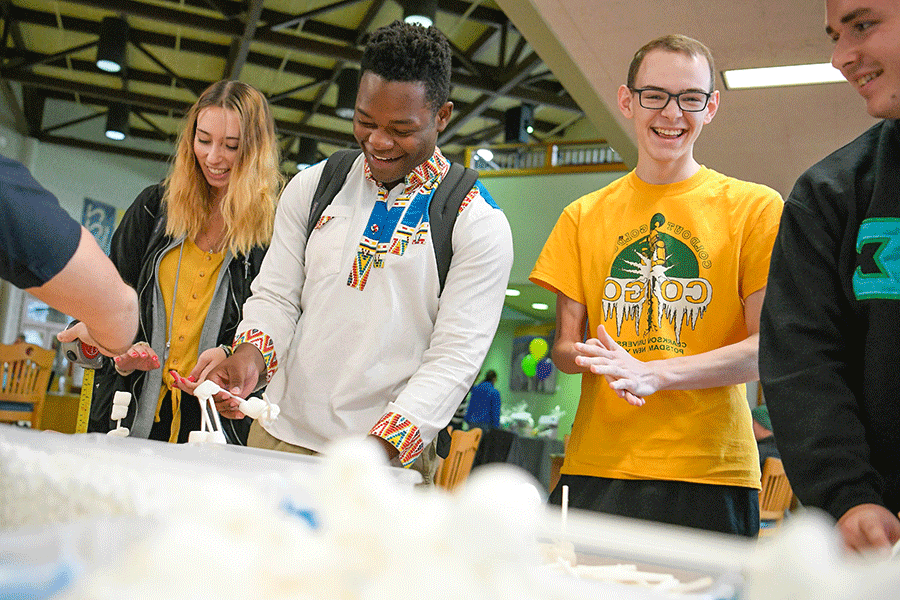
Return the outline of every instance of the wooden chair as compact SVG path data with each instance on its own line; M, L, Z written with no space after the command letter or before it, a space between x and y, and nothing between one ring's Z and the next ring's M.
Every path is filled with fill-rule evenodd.
M55 351L26 343L0 346L0 422L13 423L20 421L29 421L32 428L39 429L43 405L55 358Z
M451 432L451 443L448 456L443 462L436 476L436 484L447 490L452 490L465 481L472 468L476 452L482 436L482 431L479 427L467 431L455 430Z
M774 535L781 523L785 515L785 511L792 505L793 493L784 470L783 464L780 459L770 457L765 460L762 472L762 488L760 494L760 536L764 537Z

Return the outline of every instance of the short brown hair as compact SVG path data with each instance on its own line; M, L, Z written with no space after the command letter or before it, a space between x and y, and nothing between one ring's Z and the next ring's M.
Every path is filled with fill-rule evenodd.
M689 56L705 58L709 66L710 80L710 93L715 89L715 73L714 60L711 52L707 46L692 38L677 34L672 34L657 38L647 43L636 52L630 64L627 80L627 86L633 90L637 73L647 54L654 50L661 50L685 54Z

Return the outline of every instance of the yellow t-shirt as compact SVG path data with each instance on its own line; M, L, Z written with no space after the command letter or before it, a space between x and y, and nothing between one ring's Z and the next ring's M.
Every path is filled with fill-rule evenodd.
M735 180L703 167L692 178L672 184L655 186L641 181L634 172L568 205L543 248L530 278L535 283L587 306L589 337L594 337L599 323L632 355L643 361L704 353L747 338L742 299L765 287L771 253L783 203L778 193L764 186ZM580 401L562 473L624 479L673 480L760 488L758 456L744 385L695 390L662 391L652 395L642 407L632 407L613 393L602 377L584 373Z
M166 320L166 339L170 344L163 370L163 383L158 400L155 420L159 421L159 408L167 392L172 389L172 422L170 442L177 441L180 428L180 390L173 387L173 380L168 371L173 370L186 378L193 369L199 354L199 344L205 320L214 295L218 274L225 257L225 252L211 253L199 248L192 240L186 239L183 245L183 252L177 245L160 260L159 281L165 307ZM176 292L174 313L173 317L173 296ZM176 291L175 286L176 278L178 282Z

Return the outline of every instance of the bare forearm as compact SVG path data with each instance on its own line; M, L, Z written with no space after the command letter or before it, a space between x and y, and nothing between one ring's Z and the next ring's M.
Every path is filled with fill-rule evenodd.
M701 354L647 362L648 367L656 373L659 381L659 390L669 389L674 390L702 389L744 383L758 379L758 334L753 334L743 341Z
M564 373L571 374L575 374L584 373L589 371L589 367L576 364L575 359L579 354L575 348L575 342L568 340L558 340L554 344L551 353L554 366Z
M574 361L580 354L574 345L584 340L584 332L587 319L587 307L563 294L558 292L557 297L556 334L551 354L555 366L563 372L569 374L585 373L589 371L589 366L581 366Z
M97 245L93 237L86 229L82 227L82 236L76 251L63 270L42 286L27 290L49 305L83 322L96 343L114 354L124 353L133 344L138 324L138 304L135 291L124 283L112 263Z
M91 335L101 346L121 354L130 348L136 336L138 319L138 306L137 297L134 289L122 283L117 289L109 294L113 299L106 310L101 309L90 311L80 319L86 324Z

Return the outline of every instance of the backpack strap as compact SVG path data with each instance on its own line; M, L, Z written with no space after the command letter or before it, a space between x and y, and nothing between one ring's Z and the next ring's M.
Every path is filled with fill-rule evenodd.
M347 176L354 162L362 151L358 149L346 149L337 151L330 155L326 162L311 203L310 212L307 228L307 239L324 211L343 186Z
M439 297L443 290L453 254L452 243L452 233L461 204L473 187L478 178L478 171L464 166L459 163L451 163L449 171L433 194L429 208L429 216L430 228L439 277Z

